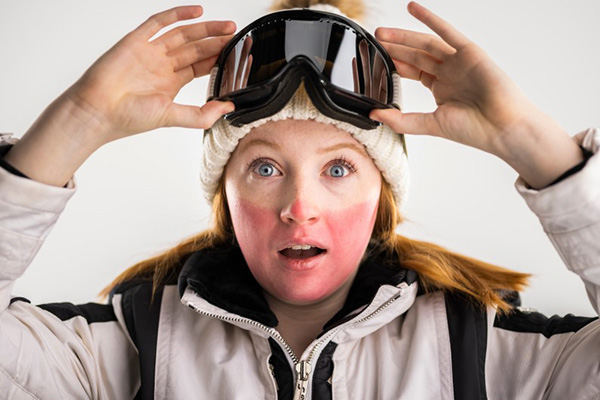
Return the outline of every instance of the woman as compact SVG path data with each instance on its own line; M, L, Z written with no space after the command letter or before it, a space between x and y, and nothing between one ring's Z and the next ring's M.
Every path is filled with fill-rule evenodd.
M400 75L421 81L434 95L440 107L431 115L404 114L395 108L389 81L383 106L367 115L386 124L372 129L367 117L334 108L307 74L286 100L283 115L211 101L200 109L173 104L172 99L184 84L209 70L235 26L226 22L201 23L171 31L148 43L158 30L178 20L198 17L199 7L182 7L155 15L116 45L44 113L24 138L5 153L3 200L12 216L3 228L6 288L24 269L71 193L63 188L79 165L103 143L157 127L175 125L206 128L203 187L215 206L215 228L157 258L128 269L112 287L112 305L50 305L37 308L3 294L7 310L2 314L4 390L12 396L127 398L139 393L141 398L235 397L244 398L439 398L592 397L599 391L596 377L599 325L592 320L573 318L547 321L537 314L507 313L515 299L506 292L521 288L527 277L393 234L405 188L401 184L404 149L396 132L425 133L444 137L500 156L520 174L518 188L535 212L545 217L545 227L569 267L580 274L592 295L597 288L593 266L594 234L598 213L596 203L554 218L574 189L591 196L598 139L593 129L578 136L579 144L530 104L484 53L444 21L413 2L408 10L442 38L394 29L379 29L377 35L387 48ZM235 137L236 118L253 118L243 111L256 112L261 123ZM216 72L214 96L234 98L236 85L218 93L225 79ZM239 59L258 64L257 52L242 53ZM332 24L360 30L349 23L333 18ZM351 111L356 111L362 95L352 96ZM186 44L208 36L215 36L196 47ZM227 72L227 48L218 67ZM362 58L364 48L358 45L356 59ZM370 41L368 51L377 52L377 45ZM372 137L389 140L384 147ZM23 256L10 256L16 247ZM228 123L218 117L228 112Z

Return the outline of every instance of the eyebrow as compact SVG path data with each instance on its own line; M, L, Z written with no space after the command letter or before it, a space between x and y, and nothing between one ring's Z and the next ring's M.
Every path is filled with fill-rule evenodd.
M369 158L368 154L363 146L352 143L342 142L344 143L339 143L317 150L317 154L323 154L332 152L337 151L343 149L349 149L354 151L367 158ZM278 151L282 151L282 149L277 143L262 139L258 138L254 138L240 145L239 151L242 152L251 146L260 145L266 146Z
M353 143L339 143L328 147L324 148L318 150L317 153L322 154L340 150L343 149L349 149L354 151L365 157L370 158L366 152L364 147Z
M242 152L248 148L255 145L261 145L269 147L275 150L280 151L282 150L280 146L276 143L266 140L258 138L254 138L240 145L239 151Z

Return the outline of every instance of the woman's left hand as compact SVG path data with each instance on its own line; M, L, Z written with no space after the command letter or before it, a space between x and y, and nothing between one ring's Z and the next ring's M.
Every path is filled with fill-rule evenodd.
M543 187L582 159L581 151L567 133L559 127L557 123L534 106L524 95L515 84L489 57L484 51L445 21L417 3L411 2L408 6L409 12L440 36L393 28L379 28L375 33L394 61L397 70L402 77L419 81L432 92L438 107L433 113L405 113L391 109L372 111L371 118L385 123L399 133L432 135L446 138L494 154L509 163L532 187Z

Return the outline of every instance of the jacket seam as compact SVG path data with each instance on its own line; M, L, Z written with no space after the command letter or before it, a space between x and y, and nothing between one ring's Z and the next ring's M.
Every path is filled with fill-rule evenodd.
M596 391L596 392L589 396L582 400L590 400L597 399L600 395L600 391Z
M578 206L574 208L569 208L560 212L552 213L548 213L544 214L542 213L538 214L536 211L536 213L539 219L554 217L563 216L570 213L577 212L578 212L583 208L587 207L591 205L592 206L600 199L600 195L596 196L583 204Z
M159 355L164 357L164 354L171 355L173 347L172 335L173 319L175 315L173 311L173 306L179 306L184 305L180 302L173 304L169 302L170 299L165 300L165 286L162 292L158 323L155 356L155 373L153 385L154 385L154 395L157 396L157 385L159 382L159 377L156 368L159 362ZM160 377L161 380L166 383L170 382L171 370L170 365L167 365L163 374L165 375ZM168 330L168 338L164 338L165 331L164 333L165 322L163 318L166 313L168 320L166 327ZM164 385L166 387L160 390L163 395L168 395L168 385ZM169 305L169 312L163 313L163 307ZM159 342L164 342L162 347L159 351ZM160 337L161 330L161 325L163 328L162 332L164 337ZM186 306L187 311L193 311ZM177 290L176 285L174 290Z
M441 385L440 386L440 399L447 399L454 398L454 387L453 385L454 379L452 367L450 341L449 326L447 318L447 314L444 295L439 292L434 299L433 311L435 323L437 327L436 332L439 360L439 369Z
M39 241L43 240L43 237L40 237L40 235L29 235L18 232L0 227L0 232L4 232L9 234L11 236L18 236L18 237L32 240Z
M32 393L26 389L12 378L8 372L2 367L0 367L0 372L1 372L10 380L12 384L18 388L23 392L33 399L40 400L40 398Z
M47 214L56 215L60 214L60 211L50 210L43 209L34 207L29 207L21 205L7 201L4 199L0 199L0 206L5 205L16 209L25 211L34 212L38 214Z
M581 230L587 229L594 226L599 224L600 222L600 221L594 221L594 222L581 226L567 230L556 231L546 230L544 227L544 232L548 235L558 235L569 234L574 233ZM600 197L599 200L600 202Z
M82 315L75 315L67 319L63 320L59 317L50 311L49 311L42 309L60 320L61 322L65 323L70 321L74 319L75 318L81 318L85 321L88 326L90 326L94 324L107 323L112 323L116 325L120 325L118 320L98 321L93 321L91 322L88 320ZM38 307L40 306L35 306Z
M560 351L560 354L557 356L556 361L553 366L552 370L548 378L548 383L552 382L552 380L555 374L556 370L556 369L566 350L573 338L577 332L566 332L564 333L569 333L570 335L565 342ZM592 399L592 397L588 397L587 399Z
M562 247L557 242L557 238L555 234L548 233L547 235L550 241L567 269L578 275L579 279L585 281L584 276L579 272L584 272L589 269L589 265L588 268L574 268L568 259L566 254L564 252ZM592 305L595 310L596 306L592 303ZM598 299L595 300L598 301Z

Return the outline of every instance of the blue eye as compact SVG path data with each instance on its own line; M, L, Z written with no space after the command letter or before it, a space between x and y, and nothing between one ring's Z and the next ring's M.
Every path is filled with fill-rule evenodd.
M270 177L275 176L280 174L276 167L270 162L258 160L252 163L251 168L253 172L262 177Z
M343 177L347 175L347 169L342 165L338 164L334 165L329 168L329 172L330 176L337 178Z
M258 174L262 176L270 176L274 173L274 169L272 165L267 163L263 163L265 164L261 164L258 168Z
M333 178L343 178L356 172L357 170L354 164L346 159L342 156L337 158L333 160L329 163L327 168L325 174Z

